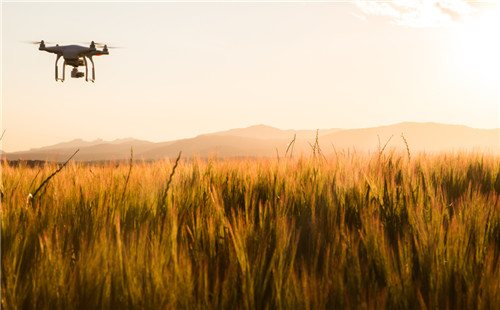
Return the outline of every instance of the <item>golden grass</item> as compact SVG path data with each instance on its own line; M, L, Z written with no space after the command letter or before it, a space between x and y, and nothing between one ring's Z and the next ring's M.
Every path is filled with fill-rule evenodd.
M252 160L180 160L173 174L175 161L116 163L89 165L71 162L48 182L34 199L26 199L58 167L54 164L36 167L2 165L1 247L1 288L3 309L33 308L42 309L217 309L230 308L253 309L392 308L415 309L472 308L489 309L500 305L500 164L498 157L481 154L411 155L391 152L372 156L351 154L325 158L321 156L311 157Z

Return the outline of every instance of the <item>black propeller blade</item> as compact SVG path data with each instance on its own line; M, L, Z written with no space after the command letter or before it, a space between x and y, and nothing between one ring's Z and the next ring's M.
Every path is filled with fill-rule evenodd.
M124 47L114 46L110 46L104 43L96 42L94 40L94 44L96 48L104 48L106 45L108 49L113 49L122 48ZM79 42L86 45L90 45L93 43L91 42Z
M43 40L41 41L21 41L24 43L38 45L42 43L42 42L46 44L53 44L55 43L49 42Z
M104 44L99 43L95 43L96 47L102 48L106 48L105 47L109 49L117 49L122 48L124 47L115 46L111 46Z

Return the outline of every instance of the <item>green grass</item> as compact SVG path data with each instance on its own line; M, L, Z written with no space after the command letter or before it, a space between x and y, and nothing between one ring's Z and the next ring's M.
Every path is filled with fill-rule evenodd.
M180 160L173 174L175 161L109 163L92 166L71 162L48 182L33 200L28 198L57 167L54 163L38 168L2 164L1 247L1 309L315 309L331 308L378 309L491 309L500 306L500 162L498 157L482 154L413 155L386 152L380 155L341 154L337 157L311 157L252 160Z

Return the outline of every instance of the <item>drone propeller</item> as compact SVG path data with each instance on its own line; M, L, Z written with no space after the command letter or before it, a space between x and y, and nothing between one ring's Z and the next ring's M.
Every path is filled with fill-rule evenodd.
M42 43L42 42L46 44L54 44L51 42L47 42L43 40L41 41L21 41L24 43L38 45Z
M97 42L93 41L94 44L96 48L103 48L107 47L109 49L123 48L124 47L114 46L110 46L104 43ZM93 43L91 42L80 42L80 43L88 45L90 45Z
M110 46L106 44L99 43L95 43L96 47L104 49L117 49L122 48L124 47L114 46Z
M116 46L109 46L105 44L101 45L99 44L95 44L101 48L114 49L119 49L124 47Z

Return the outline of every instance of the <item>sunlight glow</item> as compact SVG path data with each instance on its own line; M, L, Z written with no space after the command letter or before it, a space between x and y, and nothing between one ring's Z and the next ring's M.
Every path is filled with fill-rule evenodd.
M499 74L500 64L498 55L500 55L500 41L498 38L498 31L500 24L498 20L498 11L490 11L484 13L478 18L469 22L460 23L455 26L457 47L459 51L458 55L464 67L465 73L474 73L479 74L485 79L481 82L494 83L498 84L499 78Z
M460 0L425 0L421 1L409 0L383 1L358 0L355 3L365 14L385 16L391 18L391 23L399 25L419 28L449 26L459 21L468 19L476 10L470 5L468 1Z

